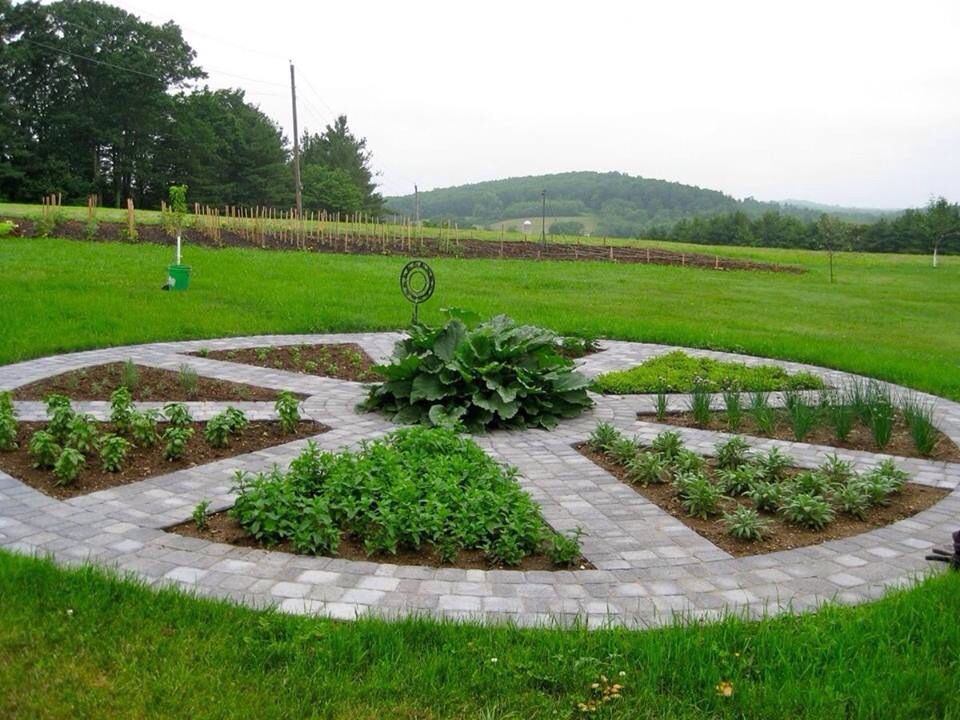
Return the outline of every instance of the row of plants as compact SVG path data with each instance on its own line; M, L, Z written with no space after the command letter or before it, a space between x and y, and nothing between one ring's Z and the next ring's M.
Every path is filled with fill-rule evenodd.
M580 559L579 530L568 534L555 533L543 522L538 505L518 486L515 469L502 467L485 454L476 443L445 428L401 428L382 439L363 444L358 451L322 452L311 441L305 451L291 462L286 473L279 469L255 475L237 473L234 491L238 495L230 514L256 540L269 546L287 542L298 553L334 555L344 535L358 540L369 554L434 549L444 563L453 561L461 550L481 550L492 563L514 566L531 554L545 553L555 565L571 565Z
M588 447L622 469L628 479L641 485L670 484L688 516L704 519L718 518L729 535L744 541L763 540L768 526L762 514L778 515L790 523L809 530L821 530L841 514L862 520L871 508L889 503L891 497L903 490L910 476L887 458L866 474L855 473L851 464L831 455L817 470L797 470L794 459L775 448L763 454L754 453L743 439L736 436L717 446L713 463L685 447L677 431L660 433L647 448L607 423L600 423L588 439Z
M877 382L853 381L840 388L821 389L816 397L798 390L784 390L784 408L771 407L769 393L760 390L750 393L746 401L736 388L721 393L723 411L712 410L716 396L705 382L697 382L691 392L688 407L694 425L706 428L720 423L730 432L738 432L748 424L751 431L767 436L774 436L787 427L791 437L798 442L806 440L815 430L828 429L837 443L847 443L854 431L863 428L868 432L876 449L884 449L889 446L897 428L902 426L908 434L918 455L931 456L943 438L933 422L933 405L918 398L913 394L895 395L887 385ZM669 422L666 393L659 392L655 402L655 416L659 422Z
M574 417L593 405L586 391L590 380L575 370L573 361L560 353L560 338L550 330L516 323L505 315L480 323L476 316L461 310L446 310L448 321L439 328L416 323L410 330L409 336L397 344L391 363L375 367L387 380L373 387L362 407L367 410L384 412L397 423L466 428L471 431L499 428L555 427L560 419Z
M776 365L748 365L737 362L720 361L705 357L694 357L682 351L674 351L650 359L633 368L605 373L595 379L591 388L598 392L611 394L690 393L698 384L716 392L727 390L752 391L812 390L824 388L824 382L814 374L806 372L790 373Z
M168 403L161 412L154 410L139 411L134 408L130 392L126 387L120 387L111 394L109 424L99 423L90 415L77 413L66 396L55 394L46 397L47 424L30 435L27 447L35 468L52 471L57 487L74 483L90 459L98 458L104 472L119 473L124 467L132 450L136 448L149 448L161 443L163 456L168 462L183 459L188 444L195 432L193 419L186 405L179 403ZM212 448L225 448L250 425L243 411L230 407L209 420L204 426L204 438ZM17 448L18 427L15 412L8 392L0 396L0 449L10 451ZM300 420L299 402L291 393L280 393L275 406L284 433L294 433Z
M201 357L253 364L258 366L352 380L369 381L380 379L375 373L371 372L372 362L359 346L351 343L329 344L322 343L310 345L299 344L222 350L199 349L195 354Z

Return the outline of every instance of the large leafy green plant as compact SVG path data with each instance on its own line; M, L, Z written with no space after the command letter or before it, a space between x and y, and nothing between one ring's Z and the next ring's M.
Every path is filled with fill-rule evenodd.
M418 423L449 427L461 425L472 431L494 428L555 427L559 419L574 417L593 404L586 391L590 381L574 369L574 363L559 353L559 338L554 332L534 326L520 325L505 316L498 316L482 323L468 313L458 310L447 310L448 321L441 328L414 324L408 337L397 344L392 363L375 367L387 380L373 388L363 406L369 410L381 410L400 423Z

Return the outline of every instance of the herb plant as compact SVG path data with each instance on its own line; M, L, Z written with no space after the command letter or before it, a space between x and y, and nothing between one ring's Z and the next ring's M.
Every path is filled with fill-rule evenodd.
M18 430L16 416L11 397L10 392L0 392L0 451L7 451L16 449L17 445L17 438Z
M611 424L604 422L599 422L587 440L587 444L591 450L601 453L606 453L610 450L614 443L622 438L622 434Z
M141 447L151 447L157 442L158 436L157 430L158 414L156 410L147 410L149 411L134 412L130 419L130 434L136 444Z
M187 444L194 433L193 428L186 426L171 425L163 434L162 439L164 446L164 457L171 462L182 458L185 452Z
M711 407L712 397L709 384L700 378L695 379L693 388L690 395L690 411L693 417L695 424L699 427L705 427L709 422L711 414Z
M46 430L37 430L31 437L28 448L29 452L34 459L34 468L46 469L53 468L62 450L53 433Z
M781 511L787 520L812 530L820 530L835 518L835 514L828 500L820 495L801 492L791 494L784 500Z
M99 450L102 466L105 471L115 473L120 471L129 451L132 446L132 443L120 435L115 434L111 434L104 437L101 442Z
M722 515L722 522L730 535L741 540L752 541L759 541L763 539L763 534L768 524L762 520L756 510L746 506L740 505L731 511Z
M750 462L751 456L750 447L744 439L738 436L734 436L725 442L716 446L716 457L718 467L722 469L737 469L746 465Z
M417 324L411 328L409 337L397 344L392 363L375 367L387 381L371 388L363 408L384 412L396 422L451 427L462 425L472 431L495 427L519 428L532 427L554 428L560 419L574 417L593 404L586 393L590 381L574 369L573 363L558 352L556 335L547 329L520 325L503 315L479 324L462 312L450 310L446 324L438 328Z
M127 434L130 430L134 412L131 393L127 386L125 385L118 388L111 393L110 402L111 411L110 420L116 432Z
M164 408L164 414L171 425L178 427L185 427L192 423L193 419L186 405L179 403L168 403Z
M295 432L301 418L298 399L288 391L281 391L278 395L275 404L275 409L279 417L280 425L283 432L289 434Z
M66 447L61 451L60 455L55 464L53 470L56 480L57 485L67 485L73 483L77 478L85 462L85 457L81 452L74 448Z
M211 504L209 500L205 499L199 502L194 508L191 515L197 529L202 530L206 528L208 519L208 511Z

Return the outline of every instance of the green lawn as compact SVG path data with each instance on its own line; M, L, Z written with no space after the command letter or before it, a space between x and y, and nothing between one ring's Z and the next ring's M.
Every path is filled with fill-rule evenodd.
M960 259L949 257L934 271L925 257L857 254L837 258L837 284L829 284L825 256L814 252L723 248L726 254L800 264L810 269L806 274L723 272L664 266L442 259L430 260L437 277L437 294L423 309L426 319L438 319L441 306L464 306L484 314L502 313L567 332L731 350L816 363L865 373L960 400ZM133 245L7 238L0 241L0 279L7 308L0 326L0 364L62 351L154 340L196 338L263 332L336 331L403 327L411 313L396 282L403 260L395 258L186 247L185 260L195 268L191 289L184 293L160 292L172 249L153 245Z
M941 575L910 591L894 593L878 603L854 608L829 607L813 615L750 623L732 619L710 626L680 626L650 632L493 629L417 620L393 624L369 620L350 624L258 612L119 581L92 569L60 571L49 563L0 553L0 716L20 718L132 717L235 718L570 718L584 717L617 718L957 718L960 689L960 574ZM591 699L591 685L603 676L624 686L620 697L595 713L580 714L577 704ZM715 687L724 680L732 684L733 696L719 697Z

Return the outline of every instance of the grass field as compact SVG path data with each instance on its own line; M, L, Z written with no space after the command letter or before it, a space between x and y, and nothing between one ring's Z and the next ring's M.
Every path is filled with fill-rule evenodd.
M731 619L713 626L682 626L647 632L489 629L419 620L391 624L369 619L349 624L264 613L187 597L171 591L156 592L91 570L63 571L43 561L0 554L0 716L23 718L101 717L266 718L481 718L486 719L581 718L958 718L960 624L960 575L939 576L910 591L894 593L878 603L854 608L828 608L812 615L752 623ZM581 713L577 705L592 699L591 685L603 676L624 686L620 697L593 713ZM720 682L730 682L732 697L718 695Z
M151 590L90 570L70 571L0 552L0 718L94 717L551 718L959 718L960 668L960 575L940 576L873 604L749 624L733 619L708 627L677 627L649 632L488 629L414 620L391 625L368 619L355 624L282 616ZM883 255L844 255L837 258L837 284L829 284L825 256L811 252L723 248L723 254L804 265L803 275L714 271L662 266L505 261L431 260L439 285L423 315L436 320L443 305L465 306L485 314L504 312L566 332L721 348L811 362L866 373L960 399L960 261L950 257L934 272L926 258ZM185 260L195 268L189 292L160 292L171 250L158 246L6 238L0 241L0 277L6 309L0 321L0 363L71 350L146 341L268 332L333 331L403 327L411 315L397 288L400 258L186 247ZM579 712L602 675L625 686L621 697L592 714ZM730 681L734 695L721 698L715 686Z
M830 285L825 256L814 252L723 248L729 255L803 265L809 273L723 272L664 266L442 259L430 260L438 278L436 296L423 308L425 319L436 319L442 306L463 306L484 314L505 313L564 332L724 349L809 362L872 375L960 400L960 260L949 257L934 271L923 256L847 254L837 258L837 283ZM0 241L0 273L8 311L0 324L0 364L70 350L155 340L197 338L266 332L334 331L399 328L409 321L410 309L399 293L396 281L404 260L397 258L187 247L184 260L195 268L191 288L187 293L160 292L172 251L162 246L114 244L8 238Z

